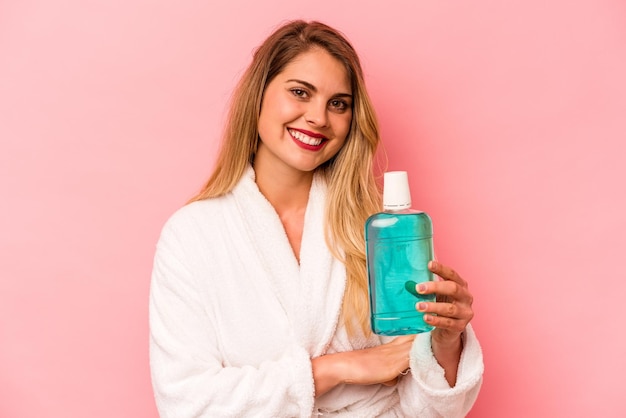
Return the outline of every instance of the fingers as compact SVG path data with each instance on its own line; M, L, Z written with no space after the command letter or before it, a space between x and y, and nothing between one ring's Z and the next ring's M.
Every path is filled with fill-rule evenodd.
M429 270L445 280L449 280L457 283L462 286L467 287L467 282L464 281L456 271L449 267L444 265L437 261L431 260L428 265Z
M415 336L411 335L394 338L391 342L374 347L353 351L331 354L339 356L343 359L342 374L341 382L349 384L386 384L391 385L395 384L396 380L409 366L409 359L411 346Z
M424 322L428 323L437 329L442 330L451 331L457 334L459 334L463 332L470 320L456 319L439 316L435 316L426 314L424 316Z
M431 271L443 279L442 281L422 282L415 287L418 294L436 294L440 297L444 297L444 301L457 301L471 305L473 301L472 295L469 291L467 282L453 269L439 262L432 260L428 266Z
M433 313L439 316L456 319L464 319L472 316L472 311L468 306L460 304L439 302L435 303L425 302L420 302L416 304L417 310L421 312Z
M418 284L416 288L417 293L425 295L428 294L436 294L439 296L446 296L449 301L458 301L471 305L473 301L473 298L466 285L463 285L455 281L449 280L443 280L445 281L433 282L423 282Z
M420 294L437 294L437 302L419 302L415 305L417 310L424 313L424 321L429 324L441 330L451 331L454 333L458 333L462 332L473 317L474 314L472 309L473 297L468 288L468 284L455 270L436 261L431 261L428 266L431 271L443 279L442 281L422 282L416 286L416 291Z
M423 302L419 302L416 307L418 311L425 313L424 318L425 322L435 327L457 332L462 332L473 317L473 311L469 305L450 303L443 303L439 302L435 303Z

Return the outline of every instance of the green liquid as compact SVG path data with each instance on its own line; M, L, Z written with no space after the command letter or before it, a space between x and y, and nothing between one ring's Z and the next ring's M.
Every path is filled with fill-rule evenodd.
M423 313L416 311L416 303L423 301L435 302L436 295L420 295L415 292L415 284L433 280L433 275L427 268L429 261L433 259L432 222L427 213L408 210L398 212L384 212L373 215L366 222L365 229L371 313L371 324L373 332L380 335L400 335L413 334L430 331L434 328L423 321Z

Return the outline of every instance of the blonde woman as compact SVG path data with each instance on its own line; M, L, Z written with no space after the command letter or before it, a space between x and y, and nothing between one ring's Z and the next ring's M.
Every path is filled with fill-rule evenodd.
M171 217L163 229L156 251L150 296L151 370L157 406L162 417L310 417L315 415L357 417L453 417L466 415L477 396L482 378L483 363L480 348L469 324L473 315L472 298L465 281L447 266L434 262L428 267L443 280L429 283L420 292L437 294L439 301L416 306L435 329L430 333L383 339L369 330L368 303L363 227L367 217L382 207L372 171L372 162L379 140L376 118L365 88L360 62L351 45L338 31L318 22L293 21L277 29L255 52L254 58L235 91L215 171L199 194Z

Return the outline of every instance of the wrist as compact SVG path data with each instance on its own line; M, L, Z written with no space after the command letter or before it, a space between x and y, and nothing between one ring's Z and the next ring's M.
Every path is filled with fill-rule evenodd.
M457 373L463 347L463 343L462 334L460 333L455 336L448 336L445 338L440 338L435 334L431 334L431 346L432 352L437 362L444 370L445 377L450 387L455 387L456 381Z
M445 331L440 329L435 329L431 334L431 342L432 346L445 350L454 350L462 348L463 333Z
M458 362L463 346L463 340L461 332L455 335L447 335L443 336L433 332L431 335L431 348L435 357L442 366L451 362L455 363Z
M341 383L346 383L344 371L346 368L342 353L334 353L332 354L324 355L311 360L313 376L315 387L315 397L319 396L325 393Z

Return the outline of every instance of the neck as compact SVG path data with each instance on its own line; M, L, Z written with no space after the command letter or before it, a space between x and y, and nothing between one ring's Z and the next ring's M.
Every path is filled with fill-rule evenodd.
M285 211L304 210L307 206L309 194L313 178L313 172L303 172L284 166L266 167L262 164L256 164L256 161L254 165L256 182L259 189L264 196L272 205L279 214Z
M286 234L295 256L299 263L300 257L300 249L304 226L304 220L314 173L301 171L275 161L269 164L265 161L257 159L254 165L256 182L260 191L275 209L283 225Z

